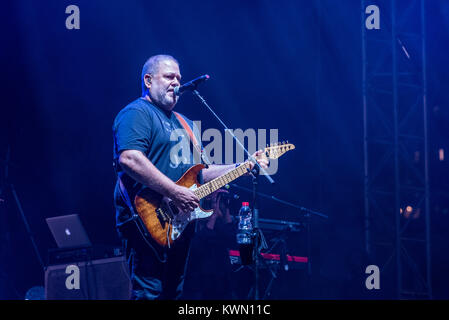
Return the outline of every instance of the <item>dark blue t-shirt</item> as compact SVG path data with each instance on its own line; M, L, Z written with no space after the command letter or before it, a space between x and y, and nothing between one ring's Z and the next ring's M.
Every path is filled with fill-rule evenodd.
M114 120L113 129L114 146L113 150L116 173L120 176L132 203L137 192L146 187L136 181L123 172L118 162L120 153L125 150L137 150L142 152L152 163L159 170L173 181L177 181L188 169L194 165L194 159L190 139L173 112L163 110L144 99L138 98L120 111ZM117 226L130 219L131 213L127 204L122 198L117 180L114 193L114 202L116 209L116 218ZM192 121L183 116L190 128L194 128ZM198 132L194 129L197 141L201 141L198 137Z

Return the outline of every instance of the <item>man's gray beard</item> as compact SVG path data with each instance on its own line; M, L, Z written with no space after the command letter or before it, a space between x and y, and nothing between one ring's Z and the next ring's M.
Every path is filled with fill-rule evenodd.
M173 100L169 98L167 98L166 94L162 94L164 95L159 96L157 101L155 101L158 106L166 110L172 110L176 103L176 98L175 96L175 101L174 103L172 102Z

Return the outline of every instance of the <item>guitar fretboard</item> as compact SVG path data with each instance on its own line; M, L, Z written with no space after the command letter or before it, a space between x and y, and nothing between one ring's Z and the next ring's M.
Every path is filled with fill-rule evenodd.
M225 174L212 180L193 191L197 196L200 199L205 197L222 187L243 175L250 169L250 164L248 161L235 168Z

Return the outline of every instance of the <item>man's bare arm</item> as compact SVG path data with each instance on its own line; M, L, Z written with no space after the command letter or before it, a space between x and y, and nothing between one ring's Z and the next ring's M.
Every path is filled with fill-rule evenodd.
M157 169L143 153L137 150L125 150L120 154L119 163L123 170L131 177L138 182L163 195L171 198L180 209L184 211L192 211L198 206L199 201L195 194L190 190L184 187L176 185L174 182Z

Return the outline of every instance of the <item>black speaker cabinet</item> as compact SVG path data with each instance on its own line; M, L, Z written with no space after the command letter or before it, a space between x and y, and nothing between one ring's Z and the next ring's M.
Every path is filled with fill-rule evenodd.
M47 300L125 300L130 298L131 286L127 264L125 258L122 256L110 258L88 261L68 263L59 265L49 266L45 273L45 296Z

